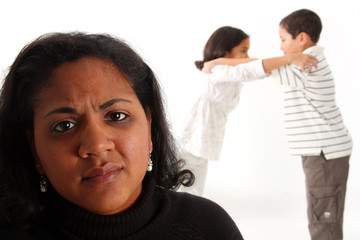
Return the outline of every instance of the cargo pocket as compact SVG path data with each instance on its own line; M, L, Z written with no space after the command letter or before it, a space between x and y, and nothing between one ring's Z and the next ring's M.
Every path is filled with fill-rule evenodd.
M313 187L309 189L310 194L311 206L312 219L314 223L318 222L325 223L334 223L338 221L339 201L339 197L340 189L336 186L331 186L329 187Z

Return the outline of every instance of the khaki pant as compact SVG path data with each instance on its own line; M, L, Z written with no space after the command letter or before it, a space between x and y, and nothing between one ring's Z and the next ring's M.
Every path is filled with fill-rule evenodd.
M307 212L309 224L309 229L312 240L338 240L343 239L342 227L343 223L343 216L347 181L349 168L349 162L350 156L335 159L327 160L323 154L319 156L303 156L302 159L303 167L306 179L307 202L308 206Z

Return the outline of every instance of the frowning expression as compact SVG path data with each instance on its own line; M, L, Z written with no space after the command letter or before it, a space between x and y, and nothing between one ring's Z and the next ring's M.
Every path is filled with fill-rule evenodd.
M35 98L34 117L34 134L31 143L35 158L40 166L37 170L47 177L57 192L70 202L92 212L105 215L121 212L133 204L141 193L142 185L142 180L146 172L149 155L152 149L151 136L151 122L150 115L145 112L137 97L125 76L111 63L95 58L87 58L62 64L51 75L48 86L44 87Z

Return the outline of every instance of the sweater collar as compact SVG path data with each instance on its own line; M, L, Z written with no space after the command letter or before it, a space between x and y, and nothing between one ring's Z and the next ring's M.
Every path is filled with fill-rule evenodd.
M67 236L77 237L83 239L102 239L107 240L124 238L133 234L143 228L151 219L155 215L156 207L156 202L152 201L155 185L155 180L150 174L146 174L143 183L142 193L132 207L120 214L107 216L91 213L70 203L54 191L50 195L50 202L46 216L47 221L56 228L54 231L58 231Z

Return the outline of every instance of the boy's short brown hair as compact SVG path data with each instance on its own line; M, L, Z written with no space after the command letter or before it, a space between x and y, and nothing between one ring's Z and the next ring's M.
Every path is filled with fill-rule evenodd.
M322 24L319 16L314 12L310 10L305 9L301 9L296 11L295 11L287 16L281 20L280 25L286 29L292 36L294 38L295 38L302 32L304 32L308 34L313 42L316 43L318 42L322 28Z

